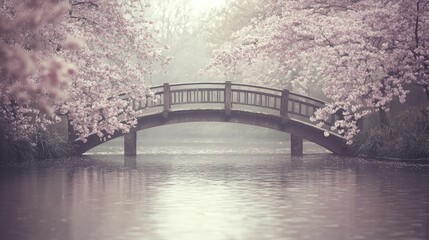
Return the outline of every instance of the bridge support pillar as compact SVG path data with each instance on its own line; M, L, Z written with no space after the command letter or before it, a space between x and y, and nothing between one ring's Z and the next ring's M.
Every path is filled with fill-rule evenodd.
M137 152L137 132L133 131L124 135L124 155L127 156L136 156Z
M231 81L226 81L225 84L224 100L225 112L226 117L229 118L231 114L232 104L232 85Z
M303 140L302 138L291 134L291 155L294 156L302 156L303 154Z

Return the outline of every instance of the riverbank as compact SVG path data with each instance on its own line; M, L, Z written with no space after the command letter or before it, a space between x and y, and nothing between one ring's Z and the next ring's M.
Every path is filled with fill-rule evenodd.
M351 156L354 158L361 158L367 161L387 162L398 163L406 163L424 165L429 165L429 158L425 158L409 159L404 158L404 159L399 158L387 157L372 157L361 155L357 155L359 156Z
M70 144L62 137L55 131L45 131L47 132L42 132L30 139L24 140L20 140L16 141L9 138L0 138L0 163L19 163L32 161L36 161L54 158L68 157L73 155L73 149L71 144Z
M350 154L357 156L361 156L371 158L383 159L393 161L427 161L429 158L429 125L428 116L423 111L416 109L411 109L404 112L398 116L391 119L387 125L382 125L375 119L366 123L367 126L363 128L361 132L354 138L354 142L350 147Z

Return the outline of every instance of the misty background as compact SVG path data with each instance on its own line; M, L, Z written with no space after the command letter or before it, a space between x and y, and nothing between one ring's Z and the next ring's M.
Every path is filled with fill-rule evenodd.
M224 32L219 31L220 13L227 4L227 0L146 0L149 5L148 18L154 21L154 27L158 33L158 39L170 49L164 51L164 55L174 57L173 61L163 69L158 66L155 72L147 82L152 86L161 85L165 83L196 82L212 82L237 81L241 79L231 79L231 77L217 76L213 73L204 70L209 63L214 49L228 40L227 35L244 26L245 22L237 22L235 27L228 26ZM139 139L146 136L153 138L211 138L225 138L246 140L250 138L254 140L262 138L266 139L281 140L289 140L289 134L262 128L238 124L222 123L191 123L187 124L178 124L146 130L139 132ZM217 38L213 35L222 36Z

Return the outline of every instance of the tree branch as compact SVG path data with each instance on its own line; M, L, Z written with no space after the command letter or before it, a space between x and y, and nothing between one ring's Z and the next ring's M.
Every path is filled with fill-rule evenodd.
M85 4L91 7L99 8L98 7L98 5L97 4L90 1L86 2L73 2L72 0L71 5L74 6L81 5L85 5Z
M82 2L74 2L73 0L69 0L70 5L73 7L73 6L84 5L88 5L89 7L93 7L98 9L98 5L95 3L90 1ZM94 22L85 17L80 17L72 16L73 12L73 8L72 7L69 11L69 14L70 18L75 18L79 20L77 21L84 19L82 20L86 20L91 23L95 23Z
M417 13L416 17L415 30L414 35L415 33L416 48L420 47L419 46L419 38L418 34L419 22L419 14L420 6L420 2L417 2L417 9L416 13Z
M77 21L84 20L92 24L96 24L97 23L85 17L77 16L72 16L70 13L70 18L75 19L77 19Z
M321 33L323 37L327 42L330 47L334 48L335 50L338 54L338 55L342 56L340 52L339 52L337 48L336 50L334 44L328 39L322 30L321 29Z

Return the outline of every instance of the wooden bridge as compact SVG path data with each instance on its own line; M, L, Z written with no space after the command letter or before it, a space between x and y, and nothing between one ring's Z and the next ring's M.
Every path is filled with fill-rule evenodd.
M139 113L137 126L129 133L125 134L117 132L109 139L101 139L95 135L90 136L87 142L77 141L74 145L77 154L82 154L106 141L124 135L124 155L136 156L137 131L149 128L170 124L189 122L228 122L259 126L286 132L291 134L291 155L303 155L303 139L313 142L339 155L345 155L347 151L344 138L330 131L329 127L342 116L338 114L334 115L327 121L324 128L320 128L308 120L317 109L326 105L323 101L306 96L290 92L286 89L282 90L261 86L238 83L226 82L221 83L207 82L166 84L150 88L155 93L156 101L149 100L143 104L142 102L131 102L133 109ZM69 140L75 140L73 132L69 131ZM331 134L327 137L323 136L325 131Z

